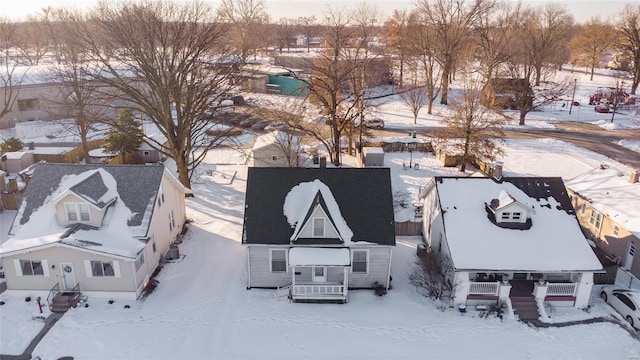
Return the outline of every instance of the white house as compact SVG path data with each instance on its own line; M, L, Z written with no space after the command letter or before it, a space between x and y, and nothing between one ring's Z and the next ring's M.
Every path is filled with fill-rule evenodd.
M37 163L35 167L22 204L10 230L11 238L0 246L0 257L4 265L6 284L9 291L33 295L43 292L51 303L57 292L116 298L137 299L182 229L185 219L185 194L190 192L162 165L86 165Z
M302 151L301 145L297 136L279 130L275 130L256 137L249 159L248 165L254 167L295 167L299 166L300 160L300 155Z
M593 272L602 272L602 266L581 231L574 211L561 178L549 177L505 177L498 181L492 178L464 177L434 177L420 195L424 200L423 233L431 251L437 251L450 261L455 271L455 279L450 279L454 285L453 305L510 302L518 313L518 307L532 305L542 311L544 301L558 306L572 306L583 308L587 306L593 282Z
M328 169L324 168L249 168L248 176L242 241L246 248L248 263L248 288L278 288L279 295L286 296L295 301L330 301L347 302L349 289L370 289L374 283L388 289L390 285L392 249L395 245L394 220L389 168Z

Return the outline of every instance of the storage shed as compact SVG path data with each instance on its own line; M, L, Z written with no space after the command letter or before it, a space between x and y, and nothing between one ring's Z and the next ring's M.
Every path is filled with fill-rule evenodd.
M379 147L363 147L363 159L365 167L378 166L384 166L384 150Z

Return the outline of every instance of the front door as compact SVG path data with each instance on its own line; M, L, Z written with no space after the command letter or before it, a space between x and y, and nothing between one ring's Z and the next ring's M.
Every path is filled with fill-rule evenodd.
M63 279L63 286L64 290L71 290L75 287L76 283L75 275L73 265L72 263L61 263L60 266L61 271Z
M631 242L629 242L627 247L627 251L626 256L623 263L623 267L628 270L631 270L636 249L636 245Z
M313 267L312 270L312 278L313 282L326 282L327 280L327 271L326 267L323 267L319 266L317 267Z

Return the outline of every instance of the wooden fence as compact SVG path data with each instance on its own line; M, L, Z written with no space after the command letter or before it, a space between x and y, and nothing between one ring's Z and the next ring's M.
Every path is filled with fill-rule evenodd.
M395 222L395 234L399 236L407 236L422 235L422 221L418 222L408 221L403 222Z

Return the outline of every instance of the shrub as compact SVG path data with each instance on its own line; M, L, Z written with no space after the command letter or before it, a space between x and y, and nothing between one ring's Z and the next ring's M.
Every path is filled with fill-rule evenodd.
M439 252L433 251L433 249L428 249L424 255L416 258L409 277L410 282L425 296L435 300L450 299L454 296L455 285L453 282L455 271L449 259L445 257Z
M0 149L3 153L6 152L12 152L19 151L23 149L24 145L22 141L14 137L12 137L5 140L5 141L0 144Z

